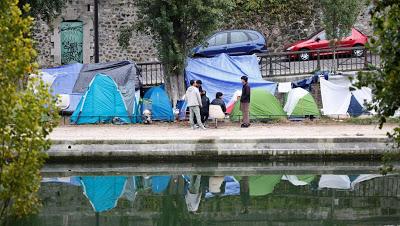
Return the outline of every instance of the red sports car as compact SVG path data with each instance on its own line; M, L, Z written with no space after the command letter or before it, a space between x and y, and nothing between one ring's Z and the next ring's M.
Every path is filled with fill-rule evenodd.
M285 50L293 52L296 51L310 51L312 52L307 52L296 54L291 56L291 58L297 58L304 61L309 60L312 56L316 56L318 54L311 51L314 50L326 50L331 48L329 44L329 40L327 40L325 30L321 30L313 34L306 39L294 43L290 45L285 46ZM352 27L351 35L342 39L342 40L338 42L338 48L363 47L368 41L368 37L356 29ZM351 51L339 51L336 53L352 53L356 57L361 57L364 53L364 49L355 49ZM319 55L330 55L333 53L330 51L321 51Z

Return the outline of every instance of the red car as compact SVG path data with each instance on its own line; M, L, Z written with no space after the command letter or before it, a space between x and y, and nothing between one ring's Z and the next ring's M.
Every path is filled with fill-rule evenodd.
M307 38L307 39L296 42L290 45L285 46L285 50L293 52L298 51L323 50L330 49L329 40L327 40L325 30L323 30L315 33ZM363 47L368 41L368 37L353 27L352 30L351 35L342 39L338 44L338 48ZM292 55L291 58L297 58L304 61L309 60L311 56L316 56L318 53L310 52L306 52L296 55ZM364 49L355 49L351 51L340 51L336 53L346 53L350 54L351 53L356 57L361 57L364 53ZM322 51L319 55L330 55L333 53L330 51Z

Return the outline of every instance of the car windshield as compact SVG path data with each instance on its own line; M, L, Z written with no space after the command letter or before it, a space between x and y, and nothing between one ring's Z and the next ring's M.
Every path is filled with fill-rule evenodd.
M313 38L317 36L322 30L319 30L315 32L308 36L305 40L308 40Z

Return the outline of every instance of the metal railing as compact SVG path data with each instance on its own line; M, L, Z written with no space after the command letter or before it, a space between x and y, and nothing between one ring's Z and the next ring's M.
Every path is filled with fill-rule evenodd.
M368 70L370 65L376 67L380 67L380 59L378 55L374 55L371 51L363 47L354 47L352 48L341 48L321 50L286 52L262 54L258 55L260 62L260 66L262 77L266 77L298 75L310 74L316 71L351 71Z
M288 76L310 74L320 70L325 71L330 71L334 70L339 71L351 71L368 70L370 65L376 67L380 67L381 62L379 56L374 54L369 50L363 47L353 47L351 48L336 48L335 51L332 49L305 51L258 54L261 73L263 78L268 78L278 76ZM162 63L157 61L155 62L137 63L138 67L142 70L143 82L144 86L153 86L161 84L164 82L164 73ZM303 59L308 55L308 60Z
M152 86L156 86L164 83L164 73L162 63L160 62L154 61L156 62L152 62L138 63L137 65L141 70L142 78L142 82L145 87Z

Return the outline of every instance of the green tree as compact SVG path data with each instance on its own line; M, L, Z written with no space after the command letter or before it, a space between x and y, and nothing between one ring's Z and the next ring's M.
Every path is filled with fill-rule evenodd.
M44 84L29 75L36 72L37 65L33 62L37 54L32 46L30 31L33 21L32 17L23 17L22 12L18 6L18 0L1 0L0 5L0 119L0 224L6 224L6 219L11 216L21 216L29 214L39 206L37 192L40 185L40 169L44 162L46 155L44 151L49 148L50 143L47 137L58 120L58 112L54 105L54 101ZM23 7L25 13L29 11L29 6Z
M336 0L321 0L322 15L322 19L325 29L327 38L330 42L334 49L336 49L337 42L341 40L344 37L348 36L355 22L363 4L363 1ZM337 71L334 63L333 65L333 71ZM334 60L336 55L334 50Z
M31 9L29 13L32 17L44 19L42 20L49 22L54 18L61 13L61 11L65 5L66 1L64 0L20 0L18 6L19 4L20 9L24 9L23 8L26 4L30 4Z
M371 12L373 31L374 29L374 37L371 38L370 43L370 47L375 53L379 54L381 62L381 67L369 72L361 72L358 77L359 81L357 84L358 87L367 86L371 88L373 93L373 103L368 107L377 113L380 119L379 123L381 129L387 118L394 115L400 108L400 76L400 28L400 2L397 0L376 0L374 3L374 7ZM388 136L394 139L394 148L399 150L400 144L400 128L396 127L393 132L388 134Z
M167 89L174 103L180 97L184 94L184 77L183 72L186 58L189 54L189 49L196 44L201 42L205 37L218 28L222 16L225 10L234 6L234 3L230 0L142 0L136 2L138 9L139 18L138 29L151 35L155 41L159 53L159 57L163 64Z

